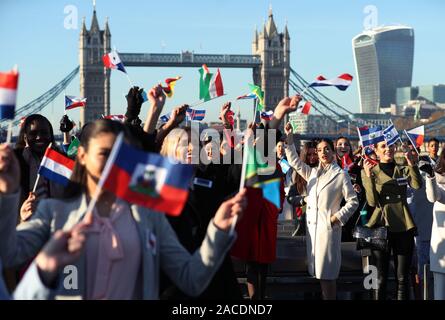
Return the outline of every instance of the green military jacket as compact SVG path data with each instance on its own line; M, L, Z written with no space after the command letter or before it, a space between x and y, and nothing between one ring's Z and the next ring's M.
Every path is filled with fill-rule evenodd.
M374 227L386 225L390 232L403 232L416 228L414 221L408 207L407 200L407 188L408 184L415 189L421 188L422 184L422 178L417 166L404 166L396 165L393 176L391 177L384 173L377 164L372 170L371 178L367 177L363 169L361 173L363 185L365 189L367 199L369 206L376 207L367 224L368 227Z

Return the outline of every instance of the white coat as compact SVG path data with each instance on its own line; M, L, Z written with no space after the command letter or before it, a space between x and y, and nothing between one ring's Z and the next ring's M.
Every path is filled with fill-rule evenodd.
M433 272L445 273L445 177L441 176L436 173L436 177L432 178L426 177L426 187L427 197L430 202L434 202L433 213L433 221L431 234L430 253L430 270Z
M290 145L286 150L286 155L290 165L307 181L307 191L308 195L306 199L307 207L306 211L307 235L306 241L307 247L307 254L308 270L310 274L318 279L329 280L333 280L338 278L341 265L341 226L345 225L347 221L358 207L358 199L356 194L353 189L349 175L345 172L334 162L324 171L320 164L317 168L313 168L301 161L295 149L295 145ZM331 226L330 219L333 214L337 217L341 225ZM343 199L347 202L340 209L340 205Z

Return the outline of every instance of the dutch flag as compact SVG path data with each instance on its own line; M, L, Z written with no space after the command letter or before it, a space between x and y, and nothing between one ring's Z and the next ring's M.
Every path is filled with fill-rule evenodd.
M38 174L46 178L47 179L66 186L70 179L75 162L71 159L67 157L48 147L42 160L39 169Z
M333 79L327 79L320 75L314 82L309 85L309 87L334 86L341 91L345 91L350 85L352 81L353 77L352 75L345 73Z
M0 119L14 119L15 113L16 96L17 94L18 79L19 73L15 70L12 71L3 73L4 72L0 72Z

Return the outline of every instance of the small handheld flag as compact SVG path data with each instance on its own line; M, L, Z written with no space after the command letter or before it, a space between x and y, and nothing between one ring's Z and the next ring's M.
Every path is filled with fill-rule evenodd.
M188 190L193 174L193 167L190 165L174 163L171 159L166 158L154 153L149 153L136 149L131 146L126 144L122 139L117 139L108 160L106 167L108 172L104 169L103 177L99 180L103 181L103 187L112 192L118 197L132 203L153 209L153 210L176 216L180 215L188 197Z
M110 115L106 116L102 116L102 118L111 120L121 122L123 123L125 120L125 115Z
M171 98L173 95L174 91L174 87L177 81L181 79L179 76L174 78L169 78L165 79L166 87L162 87L163 90L167 97Z
M107 54L106 54L102 57L103 63L106 68L119 70L125 73L127 73L123 64L116 50L113 50L113 51Z
M321 75L317 77L316 81L312 82L309 86L310 87L334 86L338 89L344 91L349 87L352 82L353 76L349 74L345 73L333 79L327 79L322 76Z
M5 119L14 119L15 113L15 109L17 92L19 73L15 70L8 72L0 72L0 120Z
M204 119L205 115L205 110L199 110L188 108L186 111L186 115L189 120L196 121L201 121Z
M200 85L199 98L205 102L220 96L224 95L224 92L222 79L219 68L215 74L210 73L208 68L205 64L199 69L200 77Z
M310 110L312 105L310 101L306 101L305 103L297 107L296 113L301 113L307 115L309 114Z
M421 126L417 127L407 131L406 130L404 131L407 136L412 144L414 146L417 148L423 145L425 133L424 135L424 125Z
M68 110L73 109L79 107L85 107L87 99L85 98L81 98L73 96L69 96L65 95L65 110Z
M364 127L357 128L359 135L359 137L363 147L364 147L375 144L379 142L384 141L384 137L382 133L382 129L381 126L377 126L370 128L366 126Z
M75 162L71 159L67 157L48 147L46 150L38 171L38 174L46 178L47 179L66 186L69 182Z
M261 119L268 121L272 120L274 112L271 110L267 111L261 111L260 114Z
M396 140L400 140L400 138L399 134L394 125L394 124L391 123L388 127L383 130L383 134L384 138L387 143L388 146L390 146L395 143L398 141Z
M249 84L249 86L251 90L251 94L255 95L255 96L257 100L257 109L258 111L262 111L265 108L264 103L264 93L259 86L253 85L254 84Z

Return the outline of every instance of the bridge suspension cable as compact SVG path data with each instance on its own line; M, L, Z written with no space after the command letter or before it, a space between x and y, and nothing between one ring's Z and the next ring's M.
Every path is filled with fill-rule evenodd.
M14 127L19 124L21 118L30 114L38 113L56 98L69 84L79 72L79 65L74 70L69 73L66 77L42 95L23 106L15 110L15 117L13 123ZM0 120L0 125L6 123L7 119L2 119L4 120Z

